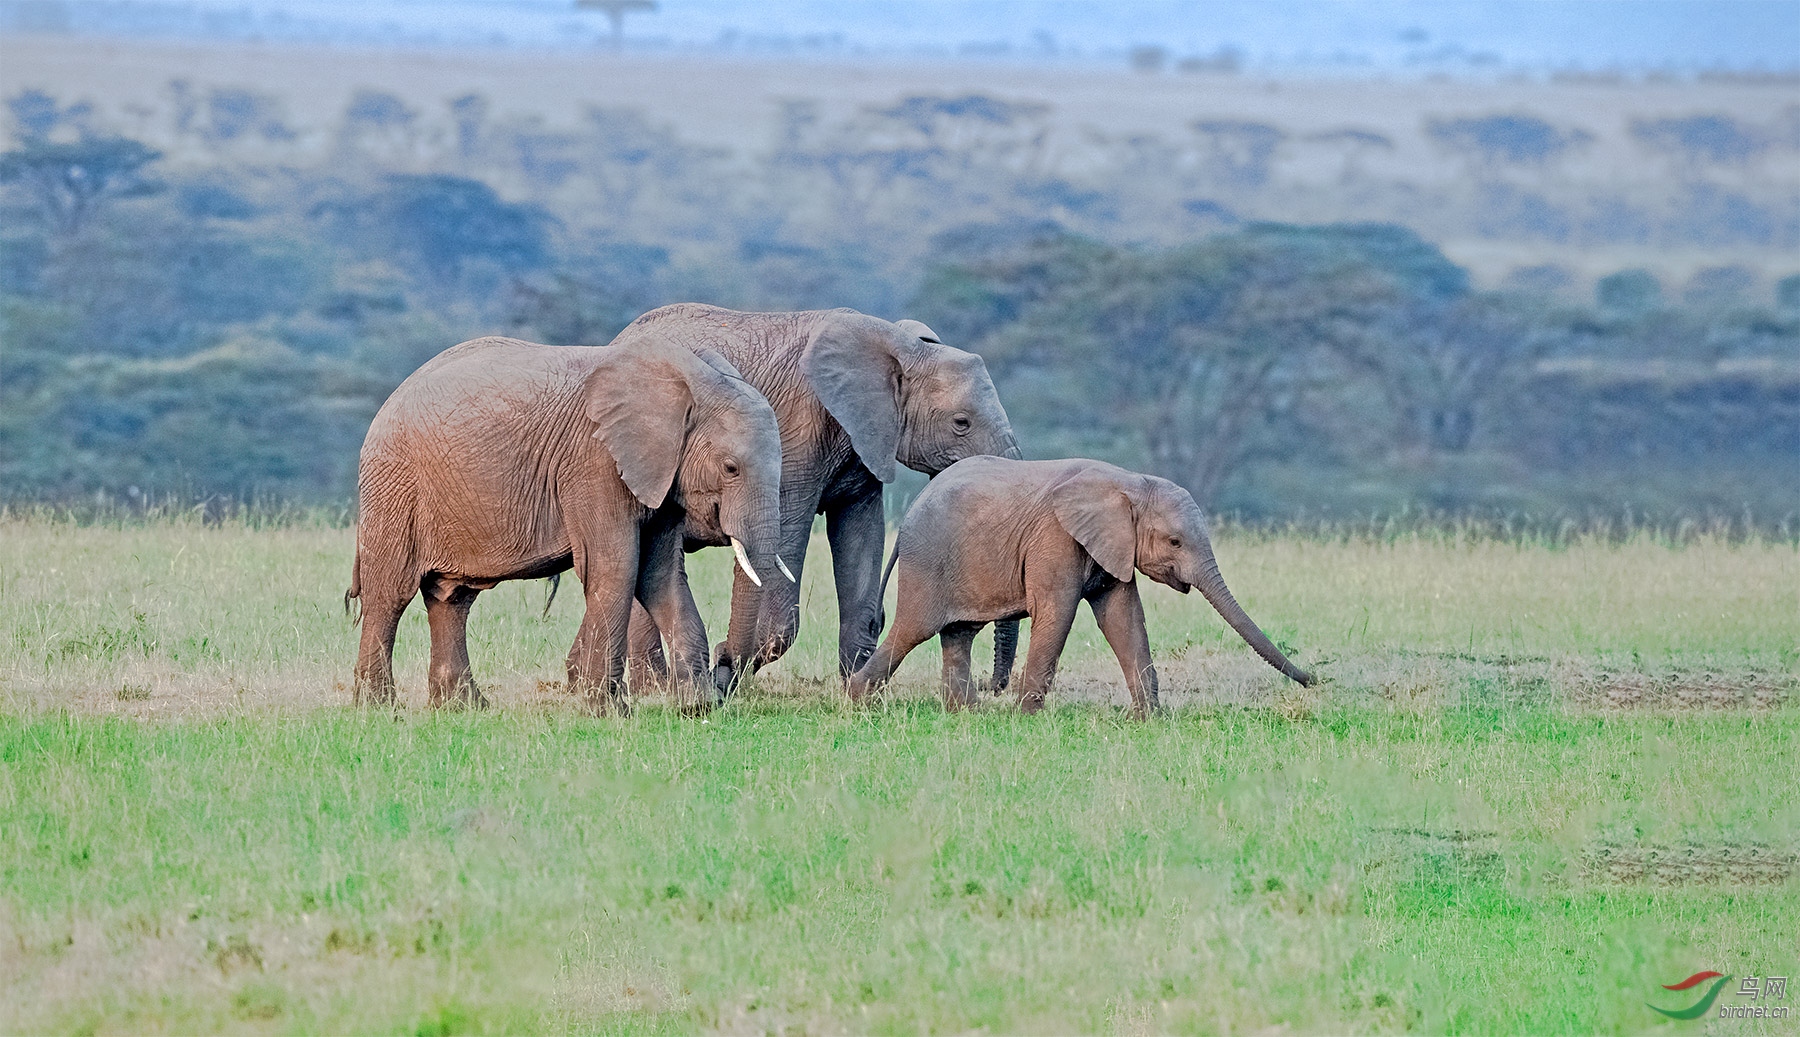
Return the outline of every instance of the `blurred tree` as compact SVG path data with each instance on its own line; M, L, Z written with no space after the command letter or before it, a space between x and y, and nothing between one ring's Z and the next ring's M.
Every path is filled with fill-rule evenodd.
M40 89L28 88L7 99L6 103L13 126L14 137L22 144L47 143L58 129L67 126L73 128L80 137L93 136L89 121L94 113L92 103L78 102L65 107L58 102L54 96Z
M513 283L507 321L513 333L532 340L558 344L605 344L636 317L659 304L657 278L668 267L669 255L665 249L631 243L606 243L592 249L577 262L570 264L578 273L560 270L543 277L522 278Z
M1495 295L1425 301L1398 295L1377 319L1335 339L1340 352L1355 365L1373 376L1400 422L1395 440L1401 448L1458 454L1470 448L1484 410L1514 394L1531 372L1531 365L1547 349L1548 342L1533 330L1524 316Z
M1777 282L1775 293L1776 303L1780 309L1789 313L1800 313L1800 273L1784 277Z
M1694 167L1704 164L1742 164L1767 148L1767 139L1726 114L1702 114L1691 116L1633 120L1630 127L1632 136L1649 148L1679 157Z
M286 123L281 100L278 95L241 87L218 87L209 91L206 106L207 122L200 132L205 139L217 145L251 137L280 142L295 140L296 134Z
M1593 138L1590 133L1579 129L1565 131L1534 115L1520 113L1427 120L1426 133L1444 146L1473 158L1480 168L1491 170L1506 164L1541 165L1573 148L1590 143Z
M1035 241L1018 252L943 271L927 282L930 324L970 336L969 345L987 356L1003 386L1036 385L1023 422L1090 426L1135 443L1151 470L1187 486L1202 500L1212 499L1229 476L1263 448L1273 425L1291 416L1319 371L1325 348L1337 344L1398 289L1426 290L1446 279L1387 234L1352 228L1322 233L1266 225L1163 252L1125 252L1069 236ZM1388 260L1384 270L1371 257Z
M1204 163L1214 180L1230 188L1253 189L1265 186L1269 182L1272 160L1287 135L1277 127L1257 122L1212 119L1195 121L1190 127L1200 141Z
M576 7L581 8L598 9L605 13L611 26L611 48L617 52L622 49L625 14L638 11L655 12L659 5L653 0L577 0Z
M108 199L138 197L156 192L162 186L144 175L143 169L162 155L138 141L116 137L86 139L73 143L52 143L38 139L0 155L0 183L17 185L34 199L39 214L54 234L67 235L76 233Z
M1655 308L1661 303L1661 284L1648 270L1632 269L1614 273L1598 280L1595 289L1596 303L1604 310L1626 313L1642 313Z
M544 264L550 255L549 231L555 220L539 206L504 202L490 186L479 180L442 174L385 176L382 187L370 197L344 196L318 205L313 211L372 256L395 249L419 265L440 287L453 282L469 262L481 260L507 271L531 270Z
M335 361L303 357L267 340L240 339L176 360L137 361L97 358L62 364L53 381L19 405L25 421L0 422L0 485L48 497L135 486L158 495L343 499L353 487L358 443L390 385Z

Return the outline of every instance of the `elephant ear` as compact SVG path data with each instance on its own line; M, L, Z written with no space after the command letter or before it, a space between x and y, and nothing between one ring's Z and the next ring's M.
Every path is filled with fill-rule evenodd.
M729 360L716 350L704 347L694 350L694 354L715 371L737 381L742 382L746 381L736 367Z
M654 509L662 505L673 483L685 440L693 397L685 367L698 362L690 352L651 338L606 349L584 385L584 414L597 425L592 436L601 441L612 456L625 485L644 506Z
M899 384L899 337L893 324L847 310L826 317L810 337L801 359L802 370L828 412L845 429L861 462L883 483L894 479L900 435Z
M1113 577L1123 582L1132 580L1135 568L1137 534L1133 501L1121 479L1114 474L1084 467L1052 486L1050 493L1053 510L1060 525Z
M895 327L905 333L918 338L924 342L934 344L942 344L942 340L928 326L921 322L909 319L904 319L893 323Z

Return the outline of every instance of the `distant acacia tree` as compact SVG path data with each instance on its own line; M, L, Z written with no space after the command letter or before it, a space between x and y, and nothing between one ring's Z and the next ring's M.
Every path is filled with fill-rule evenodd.
M1478 168L1491 171L1503 165L1542 165L1570 150L1591 142L1592 135L1581 129L1564 130L1535 115L1519 113L1427 120L1426 134L1449 149L1473 158Z
M480 180L442 174L421 175L399 174L386 177L383 188L368 198L349 198L320 207L316 212L338 224L340 231L363 239L366 245L396 247L414 259L440 284L453 280L471 260L484 260L512 272L540 267L550 256L549 231L555 220L538 205L507 203L488 185Z
M86 139L72 143L55 143L38 139L0 155L0 183L17 184L33 199L47 224L56 234L75 234L109 199L147 195L160 189L160 184L144 175L144 168L161 157L161 153L135 140L115 137Z
M1768 143L1765 137L1724 114L1705 114L1689 116L1633 120L1630 133L1643 145L1653 150L1677 156L1694 167L1703 164L1742 164L1765 149Z
M624 20L626 13L640 11L653 12L658 9L658 4L653 0L577 0L576 7L601 10L607 17L611 27L611 46L615 51L622 49Z

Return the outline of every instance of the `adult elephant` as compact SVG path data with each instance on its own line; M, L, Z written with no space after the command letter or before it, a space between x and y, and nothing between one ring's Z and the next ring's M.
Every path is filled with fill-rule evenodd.
M470 340L441 353L405 380L379 410L366 437L359 465L360 510L350 598L362 601L361 643L355 671L357 702L390 703L395 699L391 657L399 617L415 596L424 593L431 637L430 703L484 704L470 673L465 624L477 594L505 580L544 577L574 567L583 585L587 609L567 662L569 686L600 710L615 702L621 708L628 624L634 601L669 632L676 667L704 707L718 699L707 665L707 637L683 570L683 536L690 533L733 544L746 579L778 573L780 438L769 402L717 353L680 348L650 334L614 347L558 347L500 338Z
M790 312L741 312L700 304L674 304L645 313L613 339L616 347L652 337L723 355L768 399L781 434L781 555L797 578L802 572L815 514L824 514L838 600L840 673L846 676L860 667L874 647L882 626L881 570L885 531L881 492L901 464L931 476L963 458L978 455L1019 456L1014 434L981 357L943 344L928 327L916 321L890 322L848 309ZM799 627L798 579L754 582L741 572L734 578L728 639L718 647L712 676L727 693L743 675L779 658L792 644ZM662 674L657 622L640 610L633 614L632 657L634 669ZM1009 672L1018 626L997 630L996 672ZM689 548L721 542L714 531L693 528L688 535Z

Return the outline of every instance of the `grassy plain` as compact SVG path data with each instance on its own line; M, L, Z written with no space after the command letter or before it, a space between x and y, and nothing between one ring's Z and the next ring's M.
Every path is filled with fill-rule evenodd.
M556 685L580 605L570 586L545 618L541 584L506 585L480 599L470 631L477 671L499 708L478 715L423 712L423 616L412 612L401 632L402 712L365 715L346 706L354 634L341 613L351 534L328 526L155 523L106 526L0 519L0 1032L28 1031L988 1031L1635 1032L1675 1026L1645 1007L1688 1004L1656 988L1708 967L1738 976L1800 972L1800 702L1800 553L1792 542L1581 538L1555 543L1453 536L1222 536L1224 572L1251 614L1328 681L1311 692L1283 685L1197 599L1154 588L1146 595L1171 715L1138 725L1124 717L1122 683L1090 621L1079 623L1050 711L1027 719L1002 706L946 717L932 699L935 652L917 652L881 709L854 712L837 701L829 568L820 552L805 577L803 638L791 657L704 723L647 703L630 721L585 718ZM707 619L722 626L729 556L709 551L692 559Z

